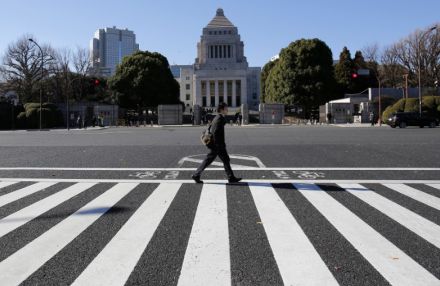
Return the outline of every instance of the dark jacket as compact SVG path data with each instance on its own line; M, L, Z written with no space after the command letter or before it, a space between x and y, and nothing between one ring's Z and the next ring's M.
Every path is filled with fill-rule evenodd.
M225 140L225 134L224 127L226 123L226 119L223 115L217 114L219 115L216 115L212 122L211 127L211 133L213 134L214 138L214 143L215 147L220 148L224 148L226 147Z

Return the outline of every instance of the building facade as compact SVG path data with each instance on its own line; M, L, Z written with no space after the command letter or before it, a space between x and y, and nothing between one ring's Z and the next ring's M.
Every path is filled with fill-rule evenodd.
M129 55L130 55L139 50L139 46L136 42L136 36L132 30L124 29L110 28L100 29L96 31L94 37L90 43L90 47L93 72L98 75L107 77L113 75L116 70L116 66L121 63L123 57Z
M249 109L258 110L260 94L260 81L261 67L249 67L247 60L244 54L244 44L238 32L238 29L226 18L222 9L218 9L215 16L203 30L200 41L197 45L197 57L193 66L175 66L171 69L179 69L179 77L176 77L180 84L181 90L181 101L185 102L186 106L191 108L196 104L206 108L211 108L217 106L221 101L226 103L233 109L238 108L243 104L247 104Z

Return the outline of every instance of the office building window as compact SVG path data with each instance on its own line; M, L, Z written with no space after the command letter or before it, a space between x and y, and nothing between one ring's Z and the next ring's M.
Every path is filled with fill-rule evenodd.
M190 84L186 84L186 90L190 90Z
M189 101L190 99L190 94L186 94L186 101Z

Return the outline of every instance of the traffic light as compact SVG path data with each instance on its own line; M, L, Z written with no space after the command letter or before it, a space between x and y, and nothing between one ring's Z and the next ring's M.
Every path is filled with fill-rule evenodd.
M100 86L100 82L101 83L99 79L94 79L94 86L96 87Z
M359 75L356 73L352 73L351 77L353 78L351 79L357 79Z

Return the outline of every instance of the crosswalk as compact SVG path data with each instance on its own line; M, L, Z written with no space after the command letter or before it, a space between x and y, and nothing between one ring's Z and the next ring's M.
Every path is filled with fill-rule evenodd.
M235 185L217 182L200 185L176 181L143 183L138 181L126 182L75 181L0 179L0 285L245 285L440 285L440 183L348 183L288 181L272 183L251 181Z

